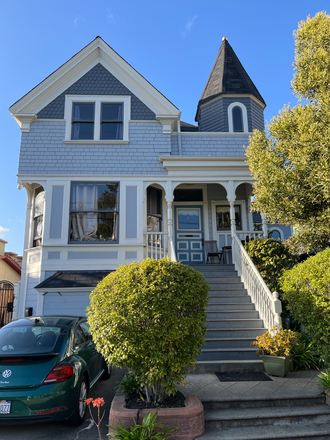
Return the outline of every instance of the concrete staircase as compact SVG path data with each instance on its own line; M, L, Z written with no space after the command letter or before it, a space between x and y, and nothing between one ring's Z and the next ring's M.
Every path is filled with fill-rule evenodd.
M215 440L221 438L221 440L267 440L274 439L287 440L291 439L312 440L330 440L330 407L326 405L324 396L318 397L309 397L256 399L255 398L225 401L204 401L205 433L197 440Z
M209 297L209 304L207 308L207 325L208 329L202 354L198 359L196 373L206 373L232 371L264 371L262 362L251 345L256 336L263 334L266 330L250 298L233 265L206 264L208 265L197 265L191 266L203 274L210 286Z

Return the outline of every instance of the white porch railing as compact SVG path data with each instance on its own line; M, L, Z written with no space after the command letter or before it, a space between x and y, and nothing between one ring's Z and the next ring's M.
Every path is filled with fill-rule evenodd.
M176 261L176 257L175 252L173 241L171 235L167 232L148 232L144 234L145 238L146 254L146 258L160 259L169 256L171 261Z
M247 291L255 305L256 309L259 313L261 319L263 319L265 327L270 329L276 326L279 328L282 324L281 315L282 307L281 302L278 298L278 293L276 292L271 293L257 269L244 248L239 237L236 233L232 233L232 245L233 261L238 274L241 278Z
M253 240L257 238L263 238L263 231L244 231L236 230L236 233L240 240L247 241L247 237L248 239L249 240Z

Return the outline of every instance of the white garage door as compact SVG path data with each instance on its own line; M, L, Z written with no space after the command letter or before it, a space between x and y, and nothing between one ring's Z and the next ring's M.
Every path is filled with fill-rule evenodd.
M89 298L90 292L61 292L61 294L53 292L50 292L45 295L44 302L43 315L55 315L59 314L64 315L82 316L86 315L86 309L90 302Z

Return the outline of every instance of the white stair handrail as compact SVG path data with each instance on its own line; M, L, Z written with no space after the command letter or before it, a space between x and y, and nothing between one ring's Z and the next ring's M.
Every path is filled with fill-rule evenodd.
M244 248L239 238L235 232L232 232L232 245L233 261L238 274L241 278L247 291L255 305L256 309L259 313L260 317L264 322L265 327L269 330L275 327L279 328L282 324L281 316L282 308L281 302L278 298L278 293L270 291L262 277Z

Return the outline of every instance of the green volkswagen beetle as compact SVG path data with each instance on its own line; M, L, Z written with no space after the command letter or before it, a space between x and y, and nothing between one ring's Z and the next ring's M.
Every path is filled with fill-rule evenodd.
M77 425L81 424L85 418L86 410L85 400L89 391L100 378L110 378L110 371L101 355L96 351L88 325L85 317L63 316L40 316L20 319L14 321L0 329L0 424L14 423L24 421L68 420L70 424Z

